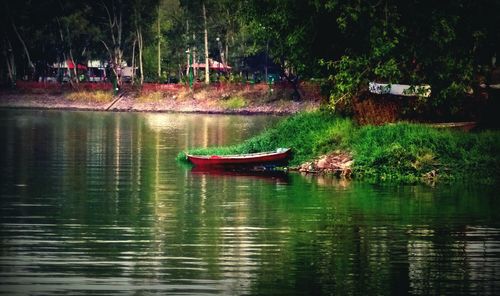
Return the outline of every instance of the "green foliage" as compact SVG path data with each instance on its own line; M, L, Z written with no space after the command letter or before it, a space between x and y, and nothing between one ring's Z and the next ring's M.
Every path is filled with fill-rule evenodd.
M310 113L304 113L287 119L281 122L274 128L267 131L259 136L251 139L242 144L245 149L250 152L273 150L279 147L287 147L292 148L293 154L292 165L297 165L327 150L332 150L339 145L345 145L349 131L353 129L353 124L347 119L340 118L326 112L314 112Z
M490 0L468 1L406 1L402 2L371 0L361 2L342 0L274 0L268 1L256 0L234 1L229 0L181 1L177 0L91 1L47 1L9 1L0 12L0 21L5 31L0 44L4 50L11 47L20 77L29 72L26 61L29 52L32 60L44 65L67 58L71 54L78 63L92 59L109 60L111 56L123 58L130 66L134 52L136 64L138 60L137 36L140 29L144 44L144 73L147 81L165 80L167 76L176 74L180 81L185 72L187 47L192 49L198 62L204 56L202 3L207 7L208 53L211 58L219 59L224 54L236 73L247 70L240 61L245 57L265 53L285 70L303 78L327 78L331 105L348 104L350 99L359 92L365 90L368 81L411 84L431 84L433 97L419 102L429 110L442 109L451 113L458 109L458 101L471 86L477 73L486 71L493 55L498 53L499 30L497 12L500 8L500 2ZM166 75L158 74L158 42L160 43L161 69ZM238 81L233 75L229 81Z
M158 78L157 71L157 49L156 44L155 44L150 43L152 44L150 44L144 48L143 59L144 74L144 78L146 82L157 82Z
M390 2L370 1L361 4L339 0L329 0L323 6L335 20L338 30L336 37L342 41L342 46L337 55L324 59L329 73L331 101L333 107L344 99L349 100L355 93L364 90L368 81L411 84L430 84L432 88L432 97L424 102L430 111L438 106L442 113L452 113L458 107L457 98L464 97L466 90L470 88L476 71L488 63L496 49L494 39L498 37L498 23L493 22L491 9L498 9L499 2L489 1L468 2L464 1L444 2L408 1L395 5Z
M328 66L328 68L335 74L329 75L329 80L333 83L334 87L330 91L330 102L333 109L340 103L344 103L349 100L361 88L363 83L367 84L367 80L365 74L368 68L369 62L366 57L360 56L353 58L344 54L339 61L331 62L321 62Z
M334 116L329 112L318 112L304 113L285 119L272 128L238 145L227 147L216 147L205 149L194 149L189 153L207 155L217 154L221 155L258 152L274 150L279 147L292 147L293 155L290 165L298 165L322 154L337 150L349 151L353 154L354 160L353 173L355 177L384 181L412 183L422 181L424 176L431 174L437 175L440 180L452 180L474 178L479 182L492 182L500 173L500 159L496 156L500 148L500 132L496 131L469 133L436 129L427 126L407 123L390 124L383 126L371 126L357 127L351 120ZM179 158L183 158L182 153Z
M250 44L251 51L247 54L255 54L261 52L265 52L271 56L277 64L284 68L293 69L294 74L302 75L308 73L314 73L316 69L310 65L317 66L317 60L311 53L313 50L313 44L317 34L314 22L314 17L317 12L316 7L313 1L287 0L274 0L270 1L246 1L240 13L243 20L246 25L244 27L247 33L251 36L250 41L254 41Z
M412 182L419 180L425 174L433 170L443 179L453 179L477 176L489 181L500 173L500 163L494 151L500 148L500 132L467 133L435 129L427 126L403 123L376 127L372 126L361 127L352 143L355 161L354 175L384 180Z

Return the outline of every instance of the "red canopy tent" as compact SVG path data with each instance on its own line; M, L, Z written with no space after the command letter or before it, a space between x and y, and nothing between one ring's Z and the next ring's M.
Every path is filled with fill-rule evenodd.
M232 69L232 67L230 66L214 60L213 59L209 59L209 69L221 71L228 71ZM205 63L193 63L192 66L194 68L201 69L205 69Z
M74 64L71 60L69 60L66 62L69 69L74 69L75 65ZM86 70L87 68L86 66L81 64L77 64L77 69L80 70Z

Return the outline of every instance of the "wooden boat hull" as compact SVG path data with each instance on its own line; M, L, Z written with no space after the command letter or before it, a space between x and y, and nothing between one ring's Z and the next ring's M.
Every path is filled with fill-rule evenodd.
M187 155L188 160L196 166L203 167L225 167L252 166L283 165L287 163L291 153L291 149L284 149L273 152L269 152L248 154L221 156L216 155L208 156L203 156Z
M467 132L476 128L477 126L477 122L470 121L472 122L453 122L439 123L435 123L427 124L430 126L436 128L448 129L455 130L459 130Z

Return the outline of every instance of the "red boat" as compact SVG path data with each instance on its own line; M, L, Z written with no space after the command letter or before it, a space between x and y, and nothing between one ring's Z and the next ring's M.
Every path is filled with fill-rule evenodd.
M287 148L278 148L276 151L235 155L224 155L198 156L186 154L188 160L192 162L195 166L206 167L215 167L256 166L279 165L287 164L286 163L291 153L291 149Z

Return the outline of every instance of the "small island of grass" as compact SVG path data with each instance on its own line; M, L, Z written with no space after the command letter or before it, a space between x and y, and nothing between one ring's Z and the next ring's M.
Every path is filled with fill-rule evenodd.
M201 149L193 149L188 152L197 155L217 154L221 155L258 152L273 150L277 147L290 147L294 151L289 165L296 168L325 154L338 154L351 155L353 159L350 169L350 176L360 179L391 182L414 183L426 181L452 181L468 179L483 183L495 181L500 172L500 162L496 154L500 149L500 131L484 131L469 133L435 128L420 124L402 123L388 124L380 126L359 126L352 119L340 117L324 111L302 113L282 120L275 126L240 144L226 147L213 147ZM182 152L177 159L186 159Z

